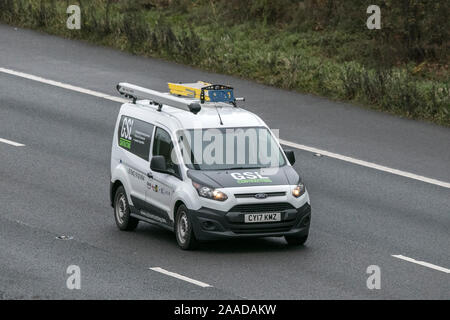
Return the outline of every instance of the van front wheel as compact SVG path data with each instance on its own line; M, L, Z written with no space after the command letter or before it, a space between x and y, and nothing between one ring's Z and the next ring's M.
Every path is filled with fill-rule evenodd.
M114 212L115 220L117 227L121 230L126 231L130 231L135 230L138 225L139 220L131 216L130 211L129 202L128 204L127 196L123 187L124 186L120 186L117 190L115 195L114 202Z
M192 222L187 213L187 209L184 205L180 205L177 211L176 215L176 219L175 230L177 242L181 249L186 250L191 250L195 248L197 244L197 241L194 234L193 229Z

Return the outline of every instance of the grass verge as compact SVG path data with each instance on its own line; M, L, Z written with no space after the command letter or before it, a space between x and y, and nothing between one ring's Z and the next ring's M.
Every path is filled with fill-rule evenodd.
M73 2L81 6L82 18L81 30L69 30L66 26L68 1L44 0L5 0L0 3L0 21L13 25L30 28L73 39L80 39L130 52L139 55L162 58L212 71L254 80L267 85L318 95L341 101L348 101L405 117L429 121L450 127L450 100L447 41L441 30L436 31L443 39L410 45L412 35L408 34L408 45L396 45L395 41L384 39L383 33L375 34L365 28L365 11L361 16L363 21L339 19L332 27L323 27L322 4L328 1L303 1L283 0L286 7L295 5L292 10L279 12L279 4L269 0L256 0L249 3L234 1L143 0L137 1L113 0L80 0ZM356 9L363 9L363 0ZM436 41L442 44L443 48L434 45ZM305 14L312 11L312 18ZM326 21L335 21L328 17Z

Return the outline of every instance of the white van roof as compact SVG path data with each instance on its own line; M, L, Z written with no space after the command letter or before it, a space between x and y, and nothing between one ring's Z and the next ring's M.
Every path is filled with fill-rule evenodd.
M121 112L146 122L160 124L169 128L174 131L181 129L208 128L227 128L250 127L257 127L266 126L263 120L253 113L247 110L227 104L219 103L216 104L210 103L203 105L200 111L196 114L163 104L161 111L158 111L158 106L153 105L149 100L137 100L136 104L130 103L125 103L122 107Z

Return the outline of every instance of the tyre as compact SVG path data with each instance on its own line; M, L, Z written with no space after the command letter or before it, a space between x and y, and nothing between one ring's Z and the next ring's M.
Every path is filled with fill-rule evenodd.
M130 209L125 190L121 185L117 190L115 194L114 203L114 215L116 224L119 229L125 231L130 231L135 230L138 225L139 220L131 216Z
M190 250L194 249L197 245L197 241L195 237L193 229L192 222L187 213L187 209L184 205L180 205L177 211L176 216L175 233L177 242L181 249L186 250Z
M304 235L306 236L285 236L285 239L289 246L290 245L295 246L299 246L304 245L304 244L307 240L308 239L308 235Z

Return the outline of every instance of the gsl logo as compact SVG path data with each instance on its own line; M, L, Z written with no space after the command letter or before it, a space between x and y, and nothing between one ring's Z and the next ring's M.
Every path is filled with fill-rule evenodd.
M134 121L135 120L131 119L125 117L123 121L121 133L121 137L126 139L131 140L131 133Z
M261 176L258 172L244 172L242 173L231 173L231 176L236 180L257 179L268 179L268 177Z

